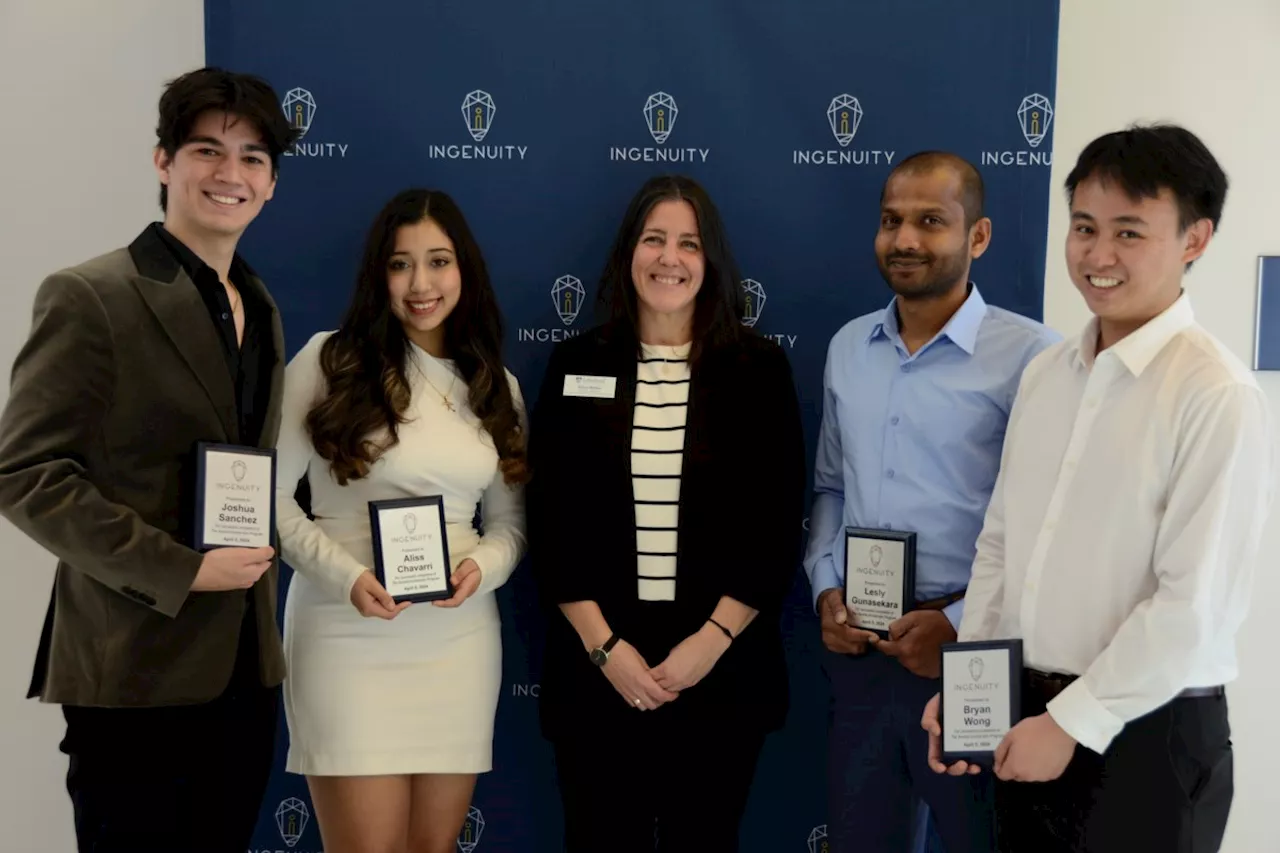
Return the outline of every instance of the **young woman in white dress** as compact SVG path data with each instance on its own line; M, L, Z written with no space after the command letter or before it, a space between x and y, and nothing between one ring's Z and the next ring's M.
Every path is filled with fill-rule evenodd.
M326 853L451 853L468 810L477 774L491 769L493 725L500 688L501 643L494 591L507 580L526 549L523 484L527 477L524 407L517 382L501 363L502 321L480 252L456 203L440 192L414 189L397 195L379 214L368 236L356 291L340 329L315 335L288 365L278 457L278 516L282 557L295 571L287 596L284 638L289 669L284 694L290 741L286 770L307 776ZM396 604L374 575L368 501L442 495L455 595L429 604ZM304 475L311 490L311 518L293 497ZM483 535L472 524L479 504Z

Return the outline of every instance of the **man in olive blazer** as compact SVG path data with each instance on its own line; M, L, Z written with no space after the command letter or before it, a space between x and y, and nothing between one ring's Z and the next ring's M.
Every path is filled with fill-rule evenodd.
M172 81L161 100L156 163L166 220L150 225L128 246L48 276L36 294L31 331L13 366L9 399L0 420L0 513L57 558L56 574L28 695L64 706L68 779L80 851L246 850L270 770L284 659L276 623L277 567L274 548L219 548L203 553L194 548L197 442L272 448L279 428L285 351L279 314L261 279L234 253L238 238L274 192L277 158L293 136L272 89L260 79L204 68Z

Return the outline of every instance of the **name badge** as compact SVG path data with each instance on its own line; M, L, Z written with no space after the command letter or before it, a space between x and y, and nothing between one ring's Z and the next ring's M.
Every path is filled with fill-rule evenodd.
M567 374L564 379L563 396L612 399L615 395L617 381L616 377Z

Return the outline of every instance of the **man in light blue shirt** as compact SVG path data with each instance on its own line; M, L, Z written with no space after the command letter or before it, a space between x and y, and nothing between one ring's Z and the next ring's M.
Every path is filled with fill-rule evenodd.
M824 377L824 409L815 467L815 496L804 563L822 626L826 670L832 686L828 778L828 829L833 853L901 853L909 848L918 797L928 805L947 853L986 853L995 849L990 782L982 777L937 776L927 771L927 736L919 726L919 709L937 690L941 644L955 640L976 543L999 466L1006 423L1024 366L1060 336L1037 322L987 304L969 277L971 263L986 252L992 224L983 214L983 184L977 169L960 157L942 152L923 152L899 163L885 183L875 248L881 273L896 295L887 308L850 321L831 340ZM845 527L916 533L916 607L889 626L887 638L853 626L857 616L845 608Z

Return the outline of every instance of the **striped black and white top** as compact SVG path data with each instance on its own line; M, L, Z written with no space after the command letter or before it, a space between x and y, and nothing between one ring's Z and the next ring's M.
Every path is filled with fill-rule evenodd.
M675 599L678 509L690 373L687 360L691 345L677 347L642 344L641 356L638 366L631 449L632 473L637 537L638 597L645 601L671 601Z

